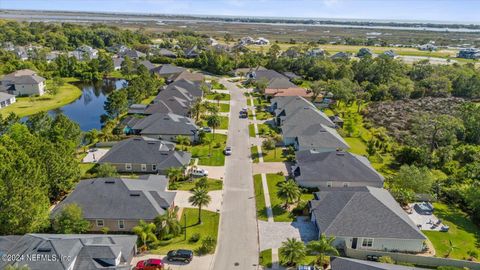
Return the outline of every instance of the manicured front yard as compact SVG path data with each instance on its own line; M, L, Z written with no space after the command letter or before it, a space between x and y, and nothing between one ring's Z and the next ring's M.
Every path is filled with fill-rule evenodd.
M255 129L254 124L249 124L249 136L252 137L256 137Z
M219 112L229 112L230 110L230 104L220 103L219 104L215 103L215 106L216 104L219 110Z
M186 231L186 241L184 238L184 234L182 234L169 240L163 241L158 241L155 248L151 250L151 253L156 254L166 254L169 250L176 249L184 249L197 250L201 245L202 240L207 236L211 236L217 239L218 226L219 218L219 214L212 211L202 210L202 223L197 225L198 219L198 209L194 208L185 208L184 207L180 223L183 227L186 219L187 230ZM189 241L192 235L198 233L202 237L195 243Z
M270 268L272 265L272 249L268 249L260 252L259 257L259 264L264 267Z
M44 95L36 97L17 97L15 103L7 107L1 109L0 112L1 115L6 116L12 112L16 114L20 117L22 117L38 113L42 111L46 111L58 108L70 103L76 100L80 95L81 97L82 92L80 88L70 83L78 81L77 79L73 78L64 78L65 82L63 86L59 86L58 93L54 95L52 95L45 93ZM53 85L53 80L46 80L46 85L47 89Z
M267 221L268 220L267 215L265 203L264 193L262 184L261 175L257 174L253 176L254 183L255 197L257 216L259 220Z
M191 152L193 158L198 158L199 160L198 165L215 166L223 166L225 161L225 157L223 153L223 150L226 145L227 136L222 134L215 134L214 140L211 144L210 149L211 152L209 152L209 145L205 144L206 143L193 146L186 147L187 151ZM205 135L208 138L213 138L213 134L210 133Z
M190 191L194 189L195 188L195 184L199 181L200 178L196 178L192 180L194 181L179 181L175 183L176 189L174 189L170 188L170 189L175 190ZM215 179L209 178L208 177L207 182L208 187L207 189L208 191L221 190L222 190L223 185L223 181Z
M267 120L272 118L274 116L268 112L262 111L256 111L255 113L257 121L258 120Z
M257 163L259 162L259 158L258 147L256 146L252 146L251 149L251 158L253 162L253 163Z
M228 129L229 122L229 118L226 116L219 116L220 120L220 126L216 129ZM204 126L204 127L208 126L206 120L202 120L200 123L200 126Z
M220 93L212 92L204 96L205 99L210 100L214 100L216 101L215 97L218 95L220 98L220 100L227 101L229 101L231 97L230 98L230 94Z
M275 150L267 150L262 148L262 151L264 162L282 162L286 161L286 151L284 151L282 147L276 147Z
M434 203L435 211L435 215L445 224L449 226L449 232L443 232L423 231L432 243L436 251L436 257L445 257L450 253L449 258L462 259L469 259L467 252L473 250L478 250L478 246L480 243L480 229L471 221L467 215L460 210L442 203Z
M292 213L289 212L284 209L284 201L277 196L278 185L285 180L285 176L274 174L266 174L267 182L270 196L271 204L275 222L289 222L294 221L294 217Z

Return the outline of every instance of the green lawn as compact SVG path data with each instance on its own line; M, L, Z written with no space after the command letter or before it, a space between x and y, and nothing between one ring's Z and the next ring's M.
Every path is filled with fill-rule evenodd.
M151 103L152 103L152 102L156 97L156 95L155 95L148 97L141 101L141 104L147 105Z
M272 264L272 249L268 249L260 252L259 257L259 264L264 267L271 268Z
M176 190L189 191L193 190L196 184L200 178L196 178L192 181L180 181L176 183L176 189L172 189L172 190ZM209 178L208 177L207 182L208 187L207 189L208 191L221 190L222 190L223 185L223 181L215 179Z
M216 129L228 129L229 119L227 116L219 116L220 120L220 126ZM207 121L205 120L201 120L199 124L201 126L207 127Z
M253 176L254 183L255 197L257 215L257 219L261 220L266 221L268 220L265 203L264 193L262 184L261 175L257 174Z
M120 70L117 70L110 72L108 75L109 78L113 78L122 79L125 77L121 72Z
M294 217L291 213L286 211L283 207L284 201L280 199L277 195L278 186L281 182L285 181L285 176L274 174L267 174L267 180L270 197L273 215L274 215L274 222L287 222L294 221Z
M158 241L156 247L149 252L156 254L166 254L169 250L176 249L187 249L194 250L198 249L201 245L202 240L207 236L211 236L217 239L218 226L219 218L219 214L217 213L205 210L202 210L202 224L197 224L198 220L198 209L194 208L185 208L184 207L180 224L184 226L186 216L186 223L187 227L186 234L186 240L184 240L184 233L176 237L166 241ZM201 237L199 241L195 243L189 242L190 237L197 232Z
M434 203L435 211L436 216L443 221L443 223L449 226L449 232L443 232L423 231L435 247L437 257L446 257L451 249L450 258L459 259L469 259L467 252L471 250L478 250L478 245L480 245L480 229L470 220L468 216L459 209L455 209L451 206L441 203ZM452 246L449 244L451 240Z
M252 101L252 99L248 98L247 102L248 100L247 104L248 102L248 106L253 106Z
M258 131L260 136L267 136L277 134L280 132L275 128L274 128L268 124L257 124Z
M89 178L93 176L91 172L91 170L94 166L95 168L96 163L81 163L79 164L80 168L81 178Z
M230 112L230 104L220 103L216 106L219 108L219 112Z
M267 151L267 150L262 148L262 150L264 162L282 162L286 161L286 153L284 152L282 147L276 147L275 150L271 150Z
M256 111L256 119L259 120L267 120L272 118L273 116L269 112L263 111Z
M190 146L186 147L186 151L192 152L192 158L198 158L199 160L198 165L215 166L223 166L225 161L225 157L223 153L223 150L226 145L227 136L222 134L215 134L215 138L211 145L211 154L209 157L209 146L205 144ZM213 138L213 134L209 133L210 134L206 134L206 137Z
M252 146L251 149L251 156L253 163L258 163L259 161L258 147L256 146Z
M248 112L248 118L249 120L253 120L253 115L252 110L249 109Z
M81 97L82 92L80 88L70 83L78 81L77 79L73 78L64 78L65 84L58 89L58 93L54 95L46 94L36 97L17 97L15 103L7 107L0 110L0 115L6 116L12 112L16 114L20 117L22 117L38 113L42 111L46 111L58 108L70 103L76 100L80 95ZM53 84L53 80L46 80L46 87L49 88Z
M349 137L344 137L344 139L350 146L350 152L360 155L367 155L367 150L366 152L367 147L363 140L361 138Z
M255 128L254 129L254 124L249 124L249 136L252 137L256 137Z
M222 98L219 100L228 101L229 101L231 97L230 94L220 93L211 92L211 93L204 95L204 98L208 100L215 100L215 96L218 95Z

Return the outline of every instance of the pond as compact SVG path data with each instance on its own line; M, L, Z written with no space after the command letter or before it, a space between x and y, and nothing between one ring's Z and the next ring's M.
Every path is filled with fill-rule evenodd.
M102 126L100 119L105 112L104 107L104 102L106 101L107 97L112 91L120 89L126 84L126 80L120 79L106 79L94 83L92 82L84 82L74 84L82 90L82 95L76 100L71 103L59 108L49 111L49 114L54 115L59 113L63 113L71 119L79 124L82 131L88 131L92 129L96 129L100 130Z

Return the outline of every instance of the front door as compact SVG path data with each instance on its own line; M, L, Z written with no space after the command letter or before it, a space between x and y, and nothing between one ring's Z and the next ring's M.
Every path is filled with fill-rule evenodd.
M356 249L357 247L358 238L353 238L351 247L352 249Z

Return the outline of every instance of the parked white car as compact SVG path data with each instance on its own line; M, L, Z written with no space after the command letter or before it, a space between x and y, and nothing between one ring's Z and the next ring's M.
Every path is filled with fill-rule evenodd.
M208 176L208 171L204 169L198 168L194 168L196 169L192 169L190 173L193 176L200 177L204 177Z

